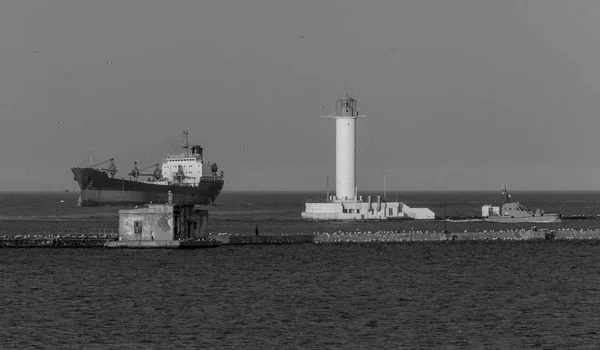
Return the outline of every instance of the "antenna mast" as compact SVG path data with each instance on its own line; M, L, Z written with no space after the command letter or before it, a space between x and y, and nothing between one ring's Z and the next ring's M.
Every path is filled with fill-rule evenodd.
M92 164L92 144L90 141L89 146L89 165L91 168Z
M344 96L345 94L346 98L355 99L354 96L354 95L351 90L348 83L346 81L344 84ZM358 106L357 107L358 109Z
M511 202L510 198L511 196L508 192L506 187L503 183L502 187L502 191L501 193L505 195L507 203L510 203Z
M189 155L189 151L188 132L188 127L186 124L186 127L183 132L182 139L182 149L183 147L185 157L188 157Z
M383 187L384 185L383 192L383 197L385 201L386 197L386 174L384 171L383 178Z

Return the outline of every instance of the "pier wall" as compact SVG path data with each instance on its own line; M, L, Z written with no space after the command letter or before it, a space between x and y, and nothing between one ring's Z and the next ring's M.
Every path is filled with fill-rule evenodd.
M338 233L288 234L272 234L250 235L229 234L223 233L210 235L207 240L171 240L166 243L162 241L117 241L116 235L96 236L44 236L20 237L22 236L0 238L0 248L17 247L27 248L42 247L102 247L109 246L113 248L192 248L222 245L264 245L317 243L321 244L334 243L385 243L418 242L469 241L529 241L552 240L600 240L600 230L523 230L517 231L442 233L438 232L386 232L366 233L360 232Z
M184 241L170 240L165 240L161 241L115 241L109 242L104 246L107 248L116 248L139 249L192 249L214 247L218 247L221 243L215 240Z
M600 230L590 230L586 231L566 230L555 231L549 230L520 230L518 231L464 232L456 233L428 232L402 232L370 233L355 232L347 233L326 233L275 235L236 235L222 234L209 236L225 245L266 244L331 243L384 243L407 242L430 242L453 241L534 241L539 240L600 239Z
M565 240L573 240L571 239L581 240L600 239L600 230L558 230L554 231L550 231L555 235L554 239Z
M264 244L292 244L311 243L315 243L315 236L311 234L299 234L297 235L220 235L210 236L210 238L218 241L222 244L229 245Z
M45 237L27 238L15 237L0 239L0 248L102 248L108 243L116 240L117 238L91 238L72 237L49 236Z
M392 233L386 233L364 234L365 233L351 234L333 235L325 233L315 235L315 243L370 243L403 242L417 241L421 242L434 241L443 241L456 240L461 241L484 240L542 240L547 239L547 235L542 231L520 231L516 232L474 232L452 233L445 234L441 232L414 232Z

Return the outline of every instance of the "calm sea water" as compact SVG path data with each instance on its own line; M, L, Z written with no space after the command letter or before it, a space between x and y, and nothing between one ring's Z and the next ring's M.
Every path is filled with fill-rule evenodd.
M194 251L160 251L81 249L3 249L0 254L2 313L0 317L0 348L246 348L250 349L397 348L596 348L600 343L600 245L596 242L522 242L464 243L260 246L221 247Z
M500 242L495 241L341 245L231 246L191 251L75 249L0 249L0 293L3 305L0 317L0 348L252 348L256 349L307 348L597 348L600 343L600 241ZM211 231L252 231L258 222L262 231L285 232L397 228L388 223L333 224L306 222L298 219L306 194L224 193L220 200L224 204L211 207ZM49 231L67 226L90 227L114 224L116 208L74 208L70 193L38 194L5 194L0 194L0 225L4 232L31 232L45 228ZM600 193L523 193L521 199L527 204L588 215L595 214ZM431 194L405 195L407 204L430 206L446 199L457 212L477 214L478 207L498 194ZM597 227L597 220L568 222L569 226ZM393 225L420 225L414 222L400 222Z
M314 232L400 230L443 231L443 222L420 221L384 222L373 223L365 222L344 223L308 222L300 218L306 199L324 197L324 193L305 193L225 192L219 197L217 205L206 206L210 213L209 230L214 233L253 233L257 224L262 233L310 233ZM16 193L0 192L0 235L61 233L68 229L93 231L98 228L118 228L118 207L75 207L78 195L72 192L38 193ZM499 204L503 198L499 191L489 192L388 192L388 199L393 200L397 198L412 207L428 207L440 216L444 216L444 202L447 216L471 217L481 215L481 206L485 204ZM512 197L530 207L545 208L547 212L554 212L568 216L576 214L590 216L600 215L600 192L515 192ZM482 230L531 228L532 224L502 224L475 222L452 222L447 224L448 230L456 232ZM567 220L557 224L534 224L539 227L552 229L565 228L581 229L600 228L600 220Z

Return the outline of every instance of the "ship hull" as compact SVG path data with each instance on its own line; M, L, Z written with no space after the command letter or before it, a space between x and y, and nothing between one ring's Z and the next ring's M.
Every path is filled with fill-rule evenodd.
M484 218L484 221L488 222L503 223L556 223L561 222L561 216L557 214L548 214L541 216L514 217L506 216L495 216Z
M224 183L223 179L219 177L212 177L202 178L196 186L162 185L139 181L111 178L104 172L90 168L73 168L74 179L78 182L80 189L80 194L78 205L83 206L112 205L125 205L153 203L158 204L168 202L168 193L172 192L173 203L204 204L210 204L215 202L223 187Z

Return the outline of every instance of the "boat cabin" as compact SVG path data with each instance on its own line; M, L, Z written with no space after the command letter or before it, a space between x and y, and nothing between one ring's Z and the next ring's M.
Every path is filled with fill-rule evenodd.
M502 216L521 217L527 217L539 215L543 215L545 213L541 210L536 208L535 212L522 205L518 202L511 202L502 204Z

